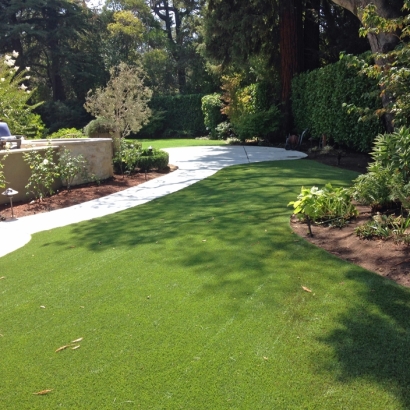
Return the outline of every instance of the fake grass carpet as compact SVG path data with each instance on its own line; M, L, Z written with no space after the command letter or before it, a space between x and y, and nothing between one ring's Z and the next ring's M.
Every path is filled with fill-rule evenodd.
M1 305L0 328L0 409L100 409L123 408L164 409L405 409L410 407L410 360L408 355L410 318L410 291L381 277L335 258L292 234L289 225L290 208L285 205L297 196L301 186L322 185L329 181L335 186L348 184L355 174L307 161L285 161L230 167L186 189L139 207L98 219L38 234L23 248L0 259L0 289Z

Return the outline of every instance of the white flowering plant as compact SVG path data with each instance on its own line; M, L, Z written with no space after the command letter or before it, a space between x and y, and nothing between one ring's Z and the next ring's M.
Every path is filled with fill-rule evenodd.
M55 181L59 176L59 167L55 160L54 149L53 147L49 146L43 155L42 152L35 150L31 150L23 154L24 161L29 165L31 172L26 188L27 190L26 194L33 196L41 202L46 196L51 196L54 192L53 186Z
M29 104L29 100L32 95L34 90L30 89L29 84L30 76L29 74L30 70L29 66L21 70L16 64L18 53L14 51L10 54L6 54L0 57L0 121L6 122L13 134L21 134L31 138L37 138L42 137L45 127L41 120L41 117L32 111L42 103L33 104Z

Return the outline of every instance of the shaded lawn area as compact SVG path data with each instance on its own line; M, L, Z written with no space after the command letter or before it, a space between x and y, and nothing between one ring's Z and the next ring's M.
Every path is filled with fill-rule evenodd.
M219 409L405 409L410 407L410 361L409 357L410 291L363 269L337 259L292 234L289 225L290 208L285 205L300 192L300 187L325 184L346 185L355 177L354 173L303 160L260 163L224 169L212 177L174 194L117 214L35 235L27 246L0 259L1 316L0 321L1 373L0 395L3 408L34 409L74 408ZM56 349L80 337L84 338L77 350L66 349L55 354ZM45 389L53 389L46 396L32 394ZM312 289L312 294L303 290L302 286Z

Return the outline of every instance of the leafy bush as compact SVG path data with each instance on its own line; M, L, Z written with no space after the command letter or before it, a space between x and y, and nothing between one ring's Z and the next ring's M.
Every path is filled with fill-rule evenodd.
M383 167L388 167L395 172L399 172L403 177L406 182L410 181L410 129L402 126L398 131L388 134L378 135L375 140L373 149L371 153L372 158Z
M221 96L219 93L215 93L202 97L202 110L204 117L204 123L206 127L210 132L211 138L217 138L217 133L216 129L218 125L223 121L223 117L221 113L221 109L223 105L221 100Z
M363 239L375 239L373 238L385 239L392 237L398 242L410 243L410 235L407 230L410 226L410 216L404 217L402 215L398 216L392 215L385 215L377 214L369 221L355 229L356 235Z
M112 133L114 132L114 128L107 119L106 119L102 117L97 117L97 118L89 122L84 128L84 134L89 137L91 137L96 134L101 134Z
M56 178L58 178L59 174L58 166L54 159L54 150L52 146L48 147L43 156L42 152L32 150L23 154L24 161L28 163L31 173L26 186L27 191L27 195L33 194L35 198L41 200L48 195L52 195L54 193L53 186Z
M72 183L77 176L81 175L85 177L87 176L87 162L81 154L75 157L74 157L70 151L65 148L59 152L58 167L58 172L64 186L66 186L68 191L70 191Z
M276 106L272 106L268 111L260 111L253 113L244 114L233 123L233 128L239 139L243 141L257 137L264 138L269 134L277 130L280 122L280 111Z
M378 97L379 91L377 82L359 74L357 69L350 67L343 59L338 62L307 73L303 73L295 77L292 82L292 107L296 128L300 130L308 128L313 136L319 138L323 133L339 144L363 152L368 152L371 148L375 136L383 131L382 123L376 116L372 116L366 121L362 121L359 112L350 112L347 108L343 108L343 104L355 104L368 107L371 112L382 106Z
M84 138L85 136L82 131L75 128L63 128L53 133L46 138L51 139L55 139L60 138L64 139L75 138Z
M204 124L204 116L201 107L202 103L201 101L203 94L191 94L189 95L157 96L152 98L149 104L150 109L159 114L158 118L154 121L155 128L149 123L140 130L138 134L139 138L148 138L188 137L192 137L204 135L207 132Z
M156 169L161 170L167 167L169 162L169 154L162 150L152 149L152 152L148 149L144 149L139 157L137 162L137 166L143 171L148 171L152 169Z
M379 206L384 207L388 205L392 202L391 194L392 178L391 169L383 167L379 164L374 164L371 169L365 174L361 175L353 181L354 183L352 190L352 195L354 199L363 204L375 208Z
M228 121L223 121L216 126L215 133L217 139L222 140L226 140L230 137L234 135L234 132L231 125Z
M405 209L410 209L410 130L403 127L391 134L380 135L376 137L371 155L374 160L369 166L366 174L360 176L354 180L353 191L354 198L363 204L370 205L374 208L378 206L387 206L391 203L396 202L400 202Z
M130 142L123 139L121 139L118 151L115 152L113 159L114 170L122 174L127 173L132 174L137 166L138 160L141 154L142 144L138 142L134 141Z
M316 186L309 189L302 187L301 192L298 196L296 201L289 202L288 206L293 206L295 215L300 219L304 220L307 218L312 222L324 221L333 222L333 225L342 226L350 219L358 214L357 210L351 201L351 197L348 189L344 188L334 188L331 184L327 184L321 191Z

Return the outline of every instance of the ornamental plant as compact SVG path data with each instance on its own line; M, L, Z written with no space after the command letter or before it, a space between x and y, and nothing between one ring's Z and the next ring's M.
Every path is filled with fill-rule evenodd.
M342 226L350 219L358 215L358 211L351 201L351 197L348 189L344 188L338 188L334 187L329 183L321 190L315 186L309 189L302 187L301 192L298 196L296 201L289 202L288 206L293 206L295 215L300 219L315 222L328 222L336 226Z
M29 165L31 172L27 185L25 186L27 190L27 195L33 194L34 198L42 201L47 195L51 195L54 193L53 184L59 175L59 169L57 164L54 159L54 150L50 145L45 151L44 156L40 151L31 150L23 154L23 159Z
M0 157L0 188L5 188L7 182L5 179L4 171L3 170L4 166L4 162L7 156L8 155L2 155L4 156Z
M85 179L88 173L87 168L87 162L81 154L75 157L74 157L70 151L65 148L59 153L58 166L58 172L64 186L66 186L68 191L70 191L73 182L77 176L82 175Z
M10 54L5 54L0 61L0 119L6 122L14 134L21 134L31 138L41 137L45 128L39 115L33 113L33 110L42 104L40 102L31 106L28 102L34 90L30 90L28 85L30 78L29 72L30 66L23 69L15 65L18 53L14 51Z
M119 148L114 155L113 160L114 169L118 172L124 175L124 173L131 174L135 171L139 157L141 153L142 144L138 142L129 142L121 138Z
M96 117L101 117L107 120L113 130L114 144L114 151L118 151L120 138L124 138L132 132L137 133L149 119L151 115L151 111L148 105L152 95L152 91L144 85L145 74L141 67L135 66L129 66L124 63L120 63L119 65L110 69L110 79L105 88L100 88L88 92L84 106L86 110Z

